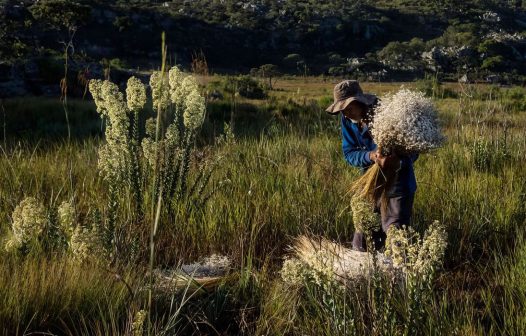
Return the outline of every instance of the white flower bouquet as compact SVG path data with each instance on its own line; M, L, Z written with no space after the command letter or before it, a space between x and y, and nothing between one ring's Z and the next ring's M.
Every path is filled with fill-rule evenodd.
M396 93L383 98L375 110L372 122L371 133L375 142L378 146L378 151L383 155L395 154L400 155L408 155L428 152L441 146L444 139L439 127L436 108L431 99L425 97L423 93L402 88ZM355 182L351 188L351 192L358 196L373 202L380 196L385 200L385 193L389 186L396 176L396 171L383 171L378 163L374 163L362 177Z
M439 128L437 118L437 111L431 99L425 97L423 93L413 91L406 89L402 89L395 94L385 97L380 103L376 109L372 124L372 128L371 132L375 141L379 148L387 154L391 153L404 154L422 153L440 147L444 139Z

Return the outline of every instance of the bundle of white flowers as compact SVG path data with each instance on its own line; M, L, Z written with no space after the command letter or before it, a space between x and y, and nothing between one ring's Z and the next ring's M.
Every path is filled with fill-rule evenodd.
M378 147L387 153L394 152L399 154L420 153L428 151L439 147L442 143L444 138L440 131L437 119L437 111L431 99L425 97L423 93L406 89L402 89L396 93L383 98L375 110L374 116L371 128L371 132Z
M12 225L12 237L6 242L5 249L8 251L13 251L24 246L37 239L41 236L48 222L46 208L38 200L33 197L27 197L20 202L16 207L12 215L13 222Z
M371 129L372 136L380 152L385 155L391 154L406 155L422 153L438 148L442 145L444 138L440 130L437 115L437 111L431 99L425 97L423 93L401 88L397 93L384 97L375 109ZM351 192L373 203L380 197L385 205L387 186L391 185L396 175L396 171L383 171L376 162L351 187Z

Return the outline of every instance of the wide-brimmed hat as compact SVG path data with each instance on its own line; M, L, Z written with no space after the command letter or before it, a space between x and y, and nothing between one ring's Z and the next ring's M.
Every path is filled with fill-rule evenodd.
M364 94L357 80L345 80L335 85L333 92L334 97L334 101L325 111L331 114L336 114L340 112L346 108L352 101L358 101L368 106L371 106L375 104L378 98L373 94Z

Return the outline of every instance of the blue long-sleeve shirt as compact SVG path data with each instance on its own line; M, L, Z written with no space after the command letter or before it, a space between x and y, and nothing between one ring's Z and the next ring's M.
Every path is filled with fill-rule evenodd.
M369 166L373 164L369 157L369 152L375 150L377 147L367 126L360 130L357 124L346 118L341 113L342 145L343 153L346 161L351 165L360 168L363 174ZM396 179L391 189L388 193L388 196L398 196L410 194L415 192L417 187L416 183L416 179L414 174L413 163L418 157L418 155L413 155L409 156L400 156L400 169L397 174Z

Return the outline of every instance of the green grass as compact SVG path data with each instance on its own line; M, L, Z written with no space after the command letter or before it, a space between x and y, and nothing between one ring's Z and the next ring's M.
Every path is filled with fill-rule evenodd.
M227 156L212 177L212 185L228 178L231 182L216 194L205 207L162 219L156 254L158 265L170 267L216 252L230 255L236 264L231 280L213 291L200 291L187 302L173 329L181 334L202 333L275 335L330 334L335 331L326 328L332 317L316 307L316 297L287 287L276 272L292 238L303 233L321 234L349 245L353 230L347 190L358 173L343 161L338 120L321 113L334 84L311 79L306 83L302 80L278 81L278 90L262 101L243 101L236 112L237 142L227 148L206 147L213 135L220 131L223 120L230 118L229 101L215 101L198 145L207 151L224 151ZM421 233L435 218L447 224L449 239L444 270L434 284L435 296L422 328L422 334L437 335L451 333L460 335L498 334L519 335L523 329L525 312L523 302L526 291L522 283L525 255L519 233L526 221L526 169L523 162L526 151L526 116L519 88L503 89L497 98L489 95L491 87L477 87L472 97L466 96L458 86L450 85L460 96L436 100L448 142L443 148L420 157L415 165L418 185L414 210L414 226ZM14 257L0 251L0 330L6 334L22 334L24 330L68 334L125 334L136 311L145 307L142 295L131 297L122 281L117 281L111 272L88 265L77 265L63 256L52 253L42 256ZM10 227L12 211L24 196L37 196L47 206L57 206L63 200L75 195L82 219L98 208L104 217L108 194L96 170L99 140L78 136L71 142L25 139L20 145L10 136L8 147L0 150L0 237L5 237ZM144 255L136 264L121 264L114 269L139 293L145 274ZM130 200L120 199L119 223L133 227L141 242L140 248L146 252L149 223L129 223ZM157 324L152 328L159 333L166 324L171 297L160 297L156 303ZM398 84L366 84L366 90L381 93L396 89ZM344 306L361 299L357 290L339 298ZM29 110L10 103L8 111L21 109L33 114L40 101L33 99ZM72 178L74 189L70 188L67 158L70 151L73 155ZM190 175L196 175L197 166L192 164ZM368 326L365 314L358 323Z

